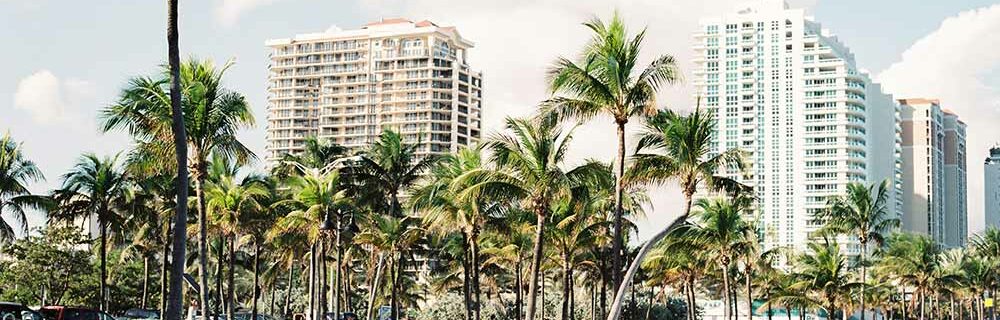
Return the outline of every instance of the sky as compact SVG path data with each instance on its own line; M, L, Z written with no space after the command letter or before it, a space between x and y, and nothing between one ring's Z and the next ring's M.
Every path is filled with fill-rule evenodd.
M226 75L225 85L248 96L261 125L241 133L241 139L259 154L263 154L267 64L266 40L336 28L351 29L384 17L404 17L414 20L430 19L441 25L452 25L477 45L470 53L471 66L484 71L484 126L487 133L500 128L503 117L528 115L545 97L544 70L558 56L574 57L588 39L588 32L580 23L596 16L607 18L616 8L628 20L631 30L648 29L644 52L646 61L659 54L674 54L687 79L691 79L693 34L700 18L732 10L740 0L635 0L613 1L581 0L508 0L504 1L444 0L180 0L180 43L182 56L236 62ZM81 153L113 154L129 148L130 140L121 133L102 134L97 127L97 112L110 104L130 77L154 75L165 61L165 1L105 0L81 1L59 0L0 0L0 62L0 132L10 132L45 174L48 180L30 186L36 192L46 192L56 186ZM901 0L789 0L790 6L805 8L850 47L860 65L897 97L937 97L969 125L968 151L969 233L983 229L983 160L989 147L1000 139L1000 4L985 0L918 1ZM598 119L576 131L572 159L577 163L589 158L610 160L615 150L614 132L609 119ZM652 189L653 207L638 222L640 240L661 229L679 212L681 205L676 188L668 186ZM684 82L662 89L657 103L668 108L690 108L692 84ZM28 218L33 227L45 222L38 213Z

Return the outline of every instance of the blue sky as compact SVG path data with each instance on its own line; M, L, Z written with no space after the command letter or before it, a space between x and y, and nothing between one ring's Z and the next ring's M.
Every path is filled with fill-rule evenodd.
M495 1L447 0L205 0L195 1L181 0L181 54L223 61L234 57L237 63L227 75L226 84L248 96L260 121L264 118L267 52L262 43L267 39L325 30L331 27L352 28L381 17L429 18L443 25L455 25L462 34L478 44L471 53L473 65L485 71L486 128L496 128L504 116L526 115L544 96L543 69L558 55L572 56L588 37L579 23L595 14L606 16L617 7L635 28L649 27L646 52L672 53L689 68L691 37L699 17L733 9L735 1L671 1L523 0ZM6 62L0 69L0 131L10 131L42 168L49 181L32 186L37 192L52 188L81 152L113 153L128 148L128 139L119 134L101 135L96 128L96 111L110 103L129 77L154 73L165 58L165 1L105 0L83 1L57 0L0 0L0 61ZM1000 140L1000 92L1000 6L985 0L923 1L791 0L793 6L806 8L853 50L861 67L869 70L895 94L941 97L945 106L956 110L970 125L969 161L970 229L974 232L982 227L982 160L987 146ZM605 121L589 125L577 138L575 158L609 159L614 147L609 124ZM654 190L654 209L640 225L641 235L666 222L678 206L671 187ZM689 103L690 86L682 84L664 90L659 101L665 106L683 106ZM259 153L263 153L263 126L244 132L243 139Z

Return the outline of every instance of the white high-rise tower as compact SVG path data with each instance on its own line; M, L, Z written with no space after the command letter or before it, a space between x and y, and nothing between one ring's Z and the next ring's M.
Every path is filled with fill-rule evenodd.
M858 70L853 55L839 39L824 29L801 9L790 9L782 0L763 0L739 7L735 12L701 21L701 31L695 34L695 83L704 108L715 114L718 128L712 146L713 153L738 148L748 152L752 170L743 181L754 188L758 197L757 209L762 222L760 231L766 248L781 247L803 248L820 224L812 218L814 214L825 207L830 197L845 194L847 183L856 182L866 184L888 181L889 192L888 211L898 217L901 207L901 178L899 105L864 73ZM849 236L839 239L849 254L859 254L860 248ZM738 177L740 173L728 172L729 176Z
M984 208L985 224L986 227L995 227L1000 228L1000 145L990 149L990 154L986 159L984 165L984 198L985 204Z

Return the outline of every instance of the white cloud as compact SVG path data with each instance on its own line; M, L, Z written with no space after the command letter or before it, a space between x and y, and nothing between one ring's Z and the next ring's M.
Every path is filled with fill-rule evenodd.
M92 85L83 80L73 79L61 80L49 70L41 70L24 78L19 82L14 95L14 107L29 113L35 122L41 124L64 124L73 123L80 118L74 116L77 112L74 107L73 102L92 95L93 91Z
M216 16L222 24L227 27L230 27L236 24L239 19L240 15L257 7L271 3L276 0L221 0L221 2L216 8Z
M385 8L402 8L393 12L413 20L429 19L442 26L456 26L462 36L476 43L470 54L470 65L484 72L485 118L484 127L488 133L501 128L504 117L529 115L546 96L545 71L558 56L575 58L590 37L589 30L581 25L595 14L606 20L616 8L623 15L633 33L647 26L643 61L649 62L655 54L673 54L688 80L694 76L689 72L693 67L692 33L696 31L699 18L733 10L740 0L702 1L674 1L644 0L615 3L601 0L536 0L480 1L458 0L366 0L363 7L377 16L385 14ZM610 120L597 119L577 130L571 156L575 160L590 158L610 161L616 149L616 138ZM651 190L655 212L649 212L646 221L640 221L640 238L646 238L669 222L683 208L677 191L670 187ZM688 83L661 89L660 105L675 108L686 108L693 104ZM793 1L793 7L815 4L815 0Z
M1000 56L1000 11L1000 4L974 10L966 11L944 20L938 29L918 40L902 54L902 59L879 74L878 80L884 83L886 89L897 97L918 97L939 98L944 107L954 110L968 125L968 136L967 140L970 230L974 232L983 229L983 170L980 160L985 156L990 145L1000 141L1000 131L996 128L1000 120Z

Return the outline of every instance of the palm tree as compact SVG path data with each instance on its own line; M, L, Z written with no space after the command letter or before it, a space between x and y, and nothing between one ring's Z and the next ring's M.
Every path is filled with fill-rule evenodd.
M926 319L926 299L933 289L936 282L943 280L940 276L939 269L941 265L941 247L936 243L929 236L909 233L893 233L888 240L888 246L880 262L879 268L885 272L893 275L901 284L915 288L916 300L919 304L920 320Z
M63 182L61 188L55 191L54 198L59 202L59 208L49 214L49 220L73 223L76 219L95 219L99 230L100 288L99 300L101 311L107 307L107 256L108 232L116 233L120 232L125 219L124 211L129 195L128 191L131 185L121 167L117 156L101 158L93 154L88 153L83 155L69 172L63 175Z
M316 137L307 137L303 143L303 151L298 154L285 154L272 171L279 177L294 174L300 175L305 173L299 170L300 167L311 169L321 169L334 163L338 160L343 158L347 153L347 148L332 142L328 139L320 139Z
M205 186L209 156L214 154L234 160L237 165L243 165L256 156L236 138L238 129L253 126L254 120L249 104L243 95L222 86L222 78L232 63L227 63L218 69L211 61L190 60L180 66L179 73L171 70L170 76L158 79L140 77L131 80L114 105L102 110L103 131L122 130L129 132L137 141L137 146L131 157L155 162L150 166L161 170L172 167L172 163L165 163L171 154L181 160L177 151L185 151L195 185L195 191L199 213L198 224L199 287L204 288L208 286L207 255L207 237L208 219L205 207ZM185 135L175 134L176 122L173 115L177 113L172 104L177 93L181 94ZM200 295L201 314L208 314L208 299L207 290L201 290ZM186 150L177 149L176 145L180 143L178 136L186 138ZM176 142L174 146L165 142L172 140Z
M160 302L159 311L165 312L167 293L167 286L168 260L170 245L171 221L175 206L172 201L173 195L173 177L166 175L157 175L144 177L131 172L134 188L128 189L124 227L131 232L131 242L123 250L122 259L132 259L137 255L142 259L144 266L143 285L141 307L146 308L148 298L149 266L151 260L160 252ZM126 175L130 174L126 168Z
M879 184L868 187L858 183L851 183L847 185L847 195L831 199L826 210L819 211L816 219L825 223L819 232L830 234L850 234L856 237L861 247L862 253L859 263L861 268L861 319L865 320L866 307L864 298L867 281L867 270L868 248L869 243L880 247L884 242L884 234L899 226L900 221L896 218L890 217L886 207L888 198L887 180Z
M625 187L622 178L625 168L625 129L631 118L653 114L656 108L656 93L661 86L679 81L680 73L671 55L660 55L645 67L641 67L638 61L642 44L646 34L645 29L634 35L629 35L623 20L616 11L607 25L597 17L583 24L593 32L593 37L584 50L578 63L566 58L559 58L548 72L549 89L555 96L542 104L542 114L550 114L560 118L576 118L584 122L599 115L609 115L617 126L618 150L615 160L615 202L612 258L613 282L616 287L621 283L622 250L623 246L622 221L623 208L622 199Z
M14 141L9 134L5 133L0 139L0 244L10 241L15 237L15 230L11 223L3 219L5 214L9 214L15 219L23 233L27 232L27 219L25 210L32 209L43 210L47 208L51 201L45 196L31 194L27 187L28 183L38 182L44 180L44 176L34 163L26 157L20 144Z
M349 181L351 194L357 201L375 212L383 213L397 217L404 216L399 196L417 183L421 176L437 159L433 156L421 156L416 153L420 145L404 143L402 135L392 130L384 130L377 141L345 168L345 178Z
M265 209L259 200L271 195L262 177L256 176L249 176L239 180L236 176L239 170L223 157L215 156L210 166L210 178L205 191L207 200L205 209L208 211L210 220L219 228L222 233L223 241L228 241L228 253L227 258L228 266L226 304L225 314L233 315L235 300L234 287L235 265L235 251L242 231L247 231L249 217L256 212L264 211Z
M586 181L599 174L602 168L596 163L588 163L567 171L562 168L572 136L571 132L564 135L559 124L551 119L524 119L506 118L506 129L510 132L498 134L492 138L488 145L492 152L491 160L498 168L486 168L469 172L464 179L471 179L477 181L459 196L460 200L467 197L473 199L486 195L519 198L521 206L535 215L536 219L533 253L527 305L527 320L535 319L536 305L543 252L545 222L550 213L555 200L569 196L571 187L575 182Z
M179 43L178 38L178 0L167 0L168 13L167 18L168 66L170 88L169 92L170 118L170 131L172 139L176 164L176 172L174 192L176 194L173 233L171 240L173 249L171 259L173 263L170 271L169 302L161 312L166 312L165 320L180 320L182 316L182 278L184 274L184 264L179 262L184 260L187 241L187 202L189 183L187 157L187 138L181 92Z
M812 242L808 243L810 253L799 256L795 266L796 270L793 275L794 281L791 285L791 289L804 292L806 296L800 297L808 300L799 303L807 305L811 304L820 306L826 311L828 319L832 319L840 307L849 304L845 299L845 293L858 285L850 281L851 277L846 268L846 258L841 252L838 244L824 239L824 243Z
M732 318L730 305L735 301L735 297L730 296L732 286L730 281L729 272L731 265L739 258L740 248L745 247L749 241L753 240L750 235L753 231L748 223L742 219L742 214L749 209L750 202L742 200L717 199L713 200L699 199L695 206L701 210L696 214L700 220L684 234L695 242L701 243L707 254L719 265L723 281L722 293L724 309L724 319Z
M672 230L688 219L691 209L693 196L700 185L705 186L712 191L725 191L731 193L746 193L748 188L732 178L716 175L721 173L740 174L744 171L743 152L738 149L730 149L718 154L712 154L710 147L715 128L715 121L711 114L698 108L694 112L684 117L670 111L662 111L647 120L646 126L640 137L632 168L625 174L626 182L637 184L661 184L675 180L681 185L685 199L685 211L669 225L654 236L640 248L636 258L630 266L621 285L617 289L614 302L608 315L608 320L616 320L619 316L627 287L642 261L651 249Z
M298 169L305 175L297 176L290 176L285 183L294 198L278 202L274 206L292 208L286 215L278 220L268 237L272 239L279 237L283 234L294 234L307 239L310 247L310 306L318 306L320 302L317 298L320 290L312 290L317 284L316 274L320 270L325 269L322 250L318 250L321 240L324 236L319 227L329 220L331 214L346 207L348 203L346 192L341 184L340 174L335 168L311 169L299 165ZM311 308L310 313L314 319L320 315L316 314L320 308Z
M686 320L695 320L697 311L696 294L698 286L698 280L704 279L708 271L707 266L710 262L704 244L684 235L683 229L676 229L651 251L647 258L642 262L642 266L649 274L651 283L673 286L684 293L687 308Z
M465 286L471 288L470 293L474 302L467 304L466 308L472 307L471 313L476 320L480 319L481 302L480 297L480 278L479 271L482 265L480 249L480 235L486 223L486 216L489 210L498 208L496 204L486 197L471 199L458 199L459 195L476 182L461 179L465 174L482 168L483 152L481 145L461 149L455 154L445 156L432 166L428 175L428 180L413 192L410 206L422 213L424 222L432 231L457 232L461 233L465 243L463 247L467 252L463 255L465 279L467 279Z
M370 245L389 258L388 267L389 275L391 319L399 319L401 280L403 274L403 253L422 238L422 229L416 226L415 219L405 216L400 218L382 215L372 215L369 222L355 238L358 243ZM373 318L372 312L374 303L369 303L369 318Z

